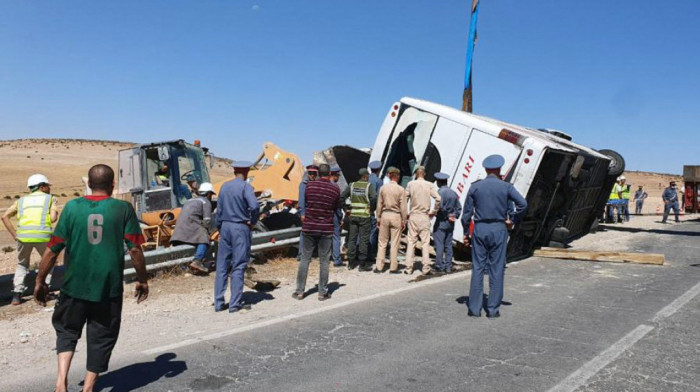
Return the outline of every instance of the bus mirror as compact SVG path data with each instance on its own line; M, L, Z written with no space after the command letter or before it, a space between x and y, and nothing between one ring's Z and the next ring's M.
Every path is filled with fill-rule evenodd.
M215 155L212 153L207 153L206 156L207 157L209 158L209 166L211 170L214 166L215 160Z

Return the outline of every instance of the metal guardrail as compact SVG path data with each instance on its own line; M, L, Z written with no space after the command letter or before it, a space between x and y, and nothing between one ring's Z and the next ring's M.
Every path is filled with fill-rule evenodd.
M148 272L175 266L191 262L195 252L195 247L191 245L180 245L166 248L162 248L144 252ZM254 233L251 238L251 253L254 254L298 245L301 228L291 228L275 231ZM13 274L0 275L0 297L9 295L13 287ZM54 269L51 284L52 289L60 288L62 284L65 270L64 266L59 266ZM125 259L125 267L124 274L125 278L134 276L136 274L130 255L126 254ZM27 292L33 291L36 271L30 271L25 281L28 287Z

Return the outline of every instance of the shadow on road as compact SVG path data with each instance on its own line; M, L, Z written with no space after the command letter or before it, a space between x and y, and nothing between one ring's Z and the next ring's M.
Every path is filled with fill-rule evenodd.
M700 232L688 231L682 231L659 229L643 229L630 227L618 226L604 226L608 230L626 232L630 232L634 233L643 232L659 234L679 235L692 236L700 236Z
M345 284L341 284L337 282L332 282L327 285L328 293L332 294L341 287L345 286ZM318 284L304 294L305 297L315 293L318 293Z
M242 301L247 304L254 305L260 302L267 300L271 300L275 298L275 297L268 293L255 291L244 291L242 294Z
M456 298L456 302L460 304L464 304L464 305L468 304L469 298L469 296L463 296ZM511 306L512 302L502 300L501 302L501 306ZM488 295L484 294L483 297L483 303L486 304L488 299Z
M177 354L172 353L166 353L158 356L151 362L143 362L127 366L105 374L99 378L96 384L95 391L102 391L106 388L111 388L109 392L126 392L133 391L146 386L157 381L163 377L168 378L176 377L188 369L185 361L173 361Z

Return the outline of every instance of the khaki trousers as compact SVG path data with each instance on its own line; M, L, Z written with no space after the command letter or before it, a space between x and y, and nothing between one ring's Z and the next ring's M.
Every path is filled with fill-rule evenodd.
M383 212L380 222L379 231L378 250L376 262L376 268L381 271L382 271L384 267L387 244L390 242L390 271L398 271L398 253L402 228L402 221L400 213L388 212Z
M15 272L13 282L14 288L13 292L23 294L27 287L25 284L26 277L30 268L30 262L32 251L36 250L39 255L39 260L43 255L49 242L29 243L18 242L17 243L18 263ZM47 276L46 283L50 284L53 268Z
M430 217L426 214L414 214L409 215L408 228L408 241L406 255L406 267L408 271L412 271L415 260L414 259L414 253L417 242L420 240L422 247L422 272L428 272L431 266L429 250L430 252L430 237L431 239Z

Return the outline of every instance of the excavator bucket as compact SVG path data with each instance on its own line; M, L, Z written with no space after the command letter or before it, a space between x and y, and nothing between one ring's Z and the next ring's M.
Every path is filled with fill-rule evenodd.
M253 165L249 174L249 181L259 199L261 198L275 200L289 200L298 201L298 190L304 173L301 161L297 155L283 150L271 142L266 142L263 146L263 151ZM228 178L214 185L215 191L218 194L224 182L229 181L234 178Z

